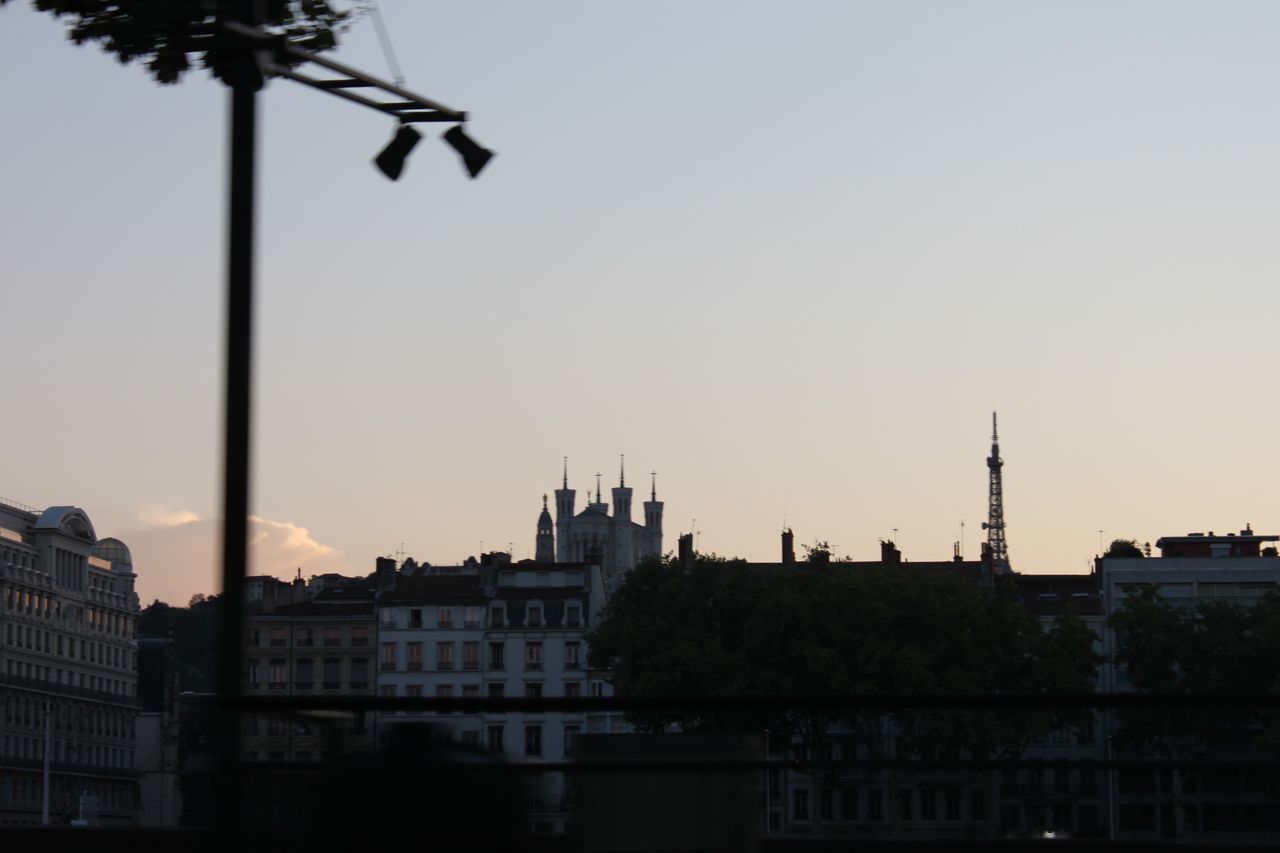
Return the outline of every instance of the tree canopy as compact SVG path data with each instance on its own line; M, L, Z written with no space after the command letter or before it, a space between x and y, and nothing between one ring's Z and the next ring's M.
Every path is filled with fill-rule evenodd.
M221 0L31 0L32 7L66 21L69 38L77 44L95 43L123 63L142 61L158 83L177 83L196 61L220 78L235 49L215 34L213 28L222 21L239 20L244 8L261 9L263 24L295 46L316 52L336 47L338 34L349 21L353 10L334 0ZM11 0L0 0L1 7Z
M222 596L216 594L211 596L193 595L188 607L174 607L157 600L142 610L139 617L138 632L140 637L174 638L178 667L179 689L184 691L209 692L216 690L218 630Z
M982 589L956 578L919 573L901 565L876 569L828 564L796 564L780 568L751 567L740 561L699 559L687 570L672 562L649 562L634 569L612 598L601 621L588 638L592 667L611 670L617 695L690 699L726 695L811 696L829 694L924 693L982 694L1093 691L1098 661L1092 632L1078 617L1062 616L1046 631L1037 619L1000 590ZM1029 739L1081 719L1053 710L1021 714L1017 722L976 714L901 711L892 714L896 731L914 737L983 740L996 752L1017 750ZM837 718L799 713L776 715L744 708L733 715L675 709L632 716L640 728L768 730L804 740L820 737Z
M1114 539L1103 556L1109 558L1143 558L1146 556L1143 550L1134 539Z

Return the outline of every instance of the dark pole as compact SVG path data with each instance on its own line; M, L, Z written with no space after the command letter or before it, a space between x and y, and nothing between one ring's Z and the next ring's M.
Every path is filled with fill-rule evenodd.
M255 162L256 150L256 97L263 80L247 50L241 65L229 74L230 104L228 228L226 385L225 389L222 608L219 669L219 691L222 701L218 722L218 790L217 828L235 840L244 826L240 820L239 721L236 705L242 694L242 649L245 631L244 602L250 486L250 446Z

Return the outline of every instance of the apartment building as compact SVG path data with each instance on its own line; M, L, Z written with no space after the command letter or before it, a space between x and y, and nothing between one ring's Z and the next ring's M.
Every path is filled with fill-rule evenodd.
M89 516L80 507L58 506L42 510L3 500L0 509L0 703L4 705L0 743L0 823L40 823L47 794L49 823L67 823L79 815L82 796L90 811L96 803L101 824L132 824L138 809L135 720L138 712L136 624L139 612L131 554L122 541L98 538ZM42 775L47 750L50 770L47 793Z
M378 595L378 693L383 696L487 697L539 697L606 696L612 693L602 674L589 671L585 635L604 602L600 568L574 563L511 563L508 554L486 554L459 567L410 567L394 576L394 584ZM437 737L483 749L529 768L523 775L525 814L532 832L564 832L570 819L573 794L562 771L539 772L536 765L571 757L574 739L579 733L622 731L620 713L547 712L382 714L379 731L406 724L431 725ZM379 560L379 576L395 569L393 564Z

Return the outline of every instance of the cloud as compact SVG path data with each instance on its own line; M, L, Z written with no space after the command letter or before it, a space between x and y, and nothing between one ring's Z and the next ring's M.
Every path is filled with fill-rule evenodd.
M145 505L140 510L138 514L139 521L147 528L162 528L175 527L199 521L200 517L193 511L182 509L175 510L159 505Z
M144 527L112 533L125 542L132 554L139 595L144 605L157 598L175 605L184 605L194 593L216 593L220 588L221 524L213 519L203 519L189 510L147 507L139 515ZM284 579L291 578L300 569L304 577L331 572L352 573L342 552L315 539L306 527L290 522L251 516L249 523L249 574L270 575Z

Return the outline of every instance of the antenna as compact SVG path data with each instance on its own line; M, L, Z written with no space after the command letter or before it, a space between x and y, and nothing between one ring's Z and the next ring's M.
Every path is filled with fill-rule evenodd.
M1003 462L999 453L996 413L992 412L993 429L991 454L986 461L989 471L989 515L985 527L987 531L987 543L993 572L1003 574L1011 571L1005 534L1005 524L1003 514L1002 473Z
M962 519L960 522L960 554L962 558L964 553L965 538L964 534L965 530L965 523Z

